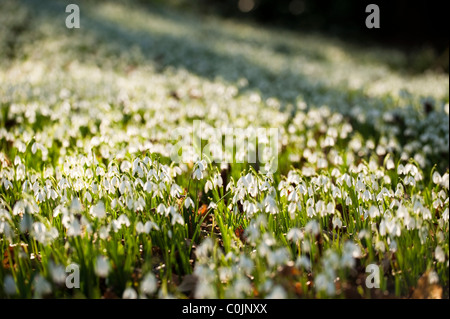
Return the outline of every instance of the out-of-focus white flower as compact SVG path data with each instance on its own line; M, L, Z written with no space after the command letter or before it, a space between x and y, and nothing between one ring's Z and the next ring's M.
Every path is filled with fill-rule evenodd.
M131 223L130 222L130 221L127 216L128 215L122 214L118 217L117 221L120 226L125 225L127 227L129 227Z
M81 211L82 209L81 203L80 202L78 198L79 197L74 197L71 203L70 209L73 213L77 213Z
M341 229L343 224L341 218L339 216L335 215L336 216L333 216L332 222L333 228L336 228Z
M173 213L172 219L172 223L171 221L172 225L178 224L177 223L181 225L184 225L184 220L182 216L180 214L176 213L174 215Z
M304 236L302 231L300 229L296 228L293 228L287 233L286 237L287 239L296 243L301 240L302 240Z
M285 299L287 298L287 294L285 290L282 286L278 285L272 289L272 290L266 297L266 299Z
M37 275L34 280L34 288L35 286L34 293L34 298L41 298L51 293L52 291L51 285L49 283L45 278L40 275Z
M104 201L100 201L95 205L91 206L90 211L91 216L101 219L105 217L106 217L106 213L105 206L103 202Z
M156 277L151 273L147 273L141 283L140 288L141 293L144 294L150 295L155 293L157 289L157 282Z
M319 234L320 228L320 227L317 221L315 220L311 220L306 224L305 229L306 232L311 234L315 236Z
M50 266L50 270L51 276L54 282L58 284L60 284L64 283L66 279L66 275L65 268L61 265L57 265L51 264Z
M444 251L441 246L436 246L435 251L435 258L438 262L442 263L445 262L446 259Z
M3 289L6 294L12 296L10 295L14 295L17 293L16 286L14 279L11 275L6 275L3 281Z
M95 272L99 277L103 277L103 278L108 276L110 270L110 266L108 260L103 256L98 256L96 260L95 267Z
M136 291L133 288L129 287L125 289L122 296L123 299L137 299L138 296Z

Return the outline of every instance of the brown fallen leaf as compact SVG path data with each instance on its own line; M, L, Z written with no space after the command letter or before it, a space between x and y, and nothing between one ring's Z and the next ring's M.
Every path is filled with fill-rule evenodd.
M412 294L411 299L442 299L442 295L443 291L442 287L438 284L434 282L433 278L430 276L430 272L428 269L419 279L417 285Z

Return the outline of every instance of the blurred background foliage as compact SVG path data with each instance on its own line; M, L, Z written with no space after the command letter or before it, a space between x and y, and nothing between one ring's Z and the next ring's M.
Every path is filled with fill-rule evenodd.
M402 50L407 53L407 58L400 62L393 62L390 66L396 69L401 69L413 73L420 73L428 70L449 72L449 35L447 26L448 14L443 1L373 0L226 0L137 0L141 3L167 5L186 11L193 11L206 15L217 15L228 18L248 20L261 25L285 28L295 31L311 31L324 33L367 46L385 46ZM366 29L365 20L368 14L364 10L369 3L375 3L380 7L381 29Z

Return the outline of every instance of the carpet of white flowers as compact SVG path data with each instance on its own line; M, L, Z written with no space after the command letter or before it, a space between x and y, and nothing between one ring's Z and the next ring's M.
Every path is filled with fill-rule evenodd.
M448 298L449 276L449 75L430 72L418 75L403 73L391 66L401 64L405 53L381 48L363 48L320 35L295 33L216 18L193 15L158 6L126 5L119 2L80 2L82 29L66 29L65 1L1 1L0 12L0 298L380 298L401 297ZM242 163L210 163L203 159L179 164L170 160L173 132L182 127L191 128L195 119L212 128L279 128L277 171L263 174L257 165ZM79 268L80 288L67 288L67 266ZM378 266L379 288L370 288L366 282L372 264Z

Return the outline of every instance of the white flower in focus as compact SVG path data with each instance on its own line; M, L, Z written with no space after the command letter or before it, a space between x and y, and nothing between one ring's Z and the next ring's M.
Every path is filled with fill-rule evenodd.
M199 180L203 179L203 173L200 169L196 168L198 169L194 170L193 174L193 178Z
M334 228L336 228L341 229L343 224L341 218L339 216L335 215L332 220L333 229Z
M179 197L182 192L182 190L180 186L174 183L171 187L170 194L173 197Z
M118 218L117 221L121 227L121 225L125 225L127 227L131 226L130 225L130 221L126 215L125 214L121 214Z
M120 170L123 172L127 172L132 168L132 164L128 161L126 160L122 162L120 166Z
M208 191L213 189L213 184L209 179L205 184L205 193L208 193Z
M78 198L79 197L74 197L71 203L70 209L73 213L77 213L81 211L82 209L81 203L80 202Z
M195 205L192 199L188 196L187 196L185 200L184 205L186 209L189 209L189 207L193 207L194 209Z
M440 174L436 171L435 171L432 176L432 180L434 184L440 184L442 182L442 178Z

